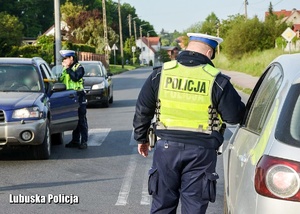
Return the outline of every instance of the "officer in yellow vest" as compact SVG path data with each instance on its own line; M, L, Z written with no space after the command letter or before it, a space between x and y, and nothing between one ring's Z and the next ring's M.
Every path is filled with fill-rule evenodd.
M76 57L75 51L71 50L61 50L60 53L63 59L62 63L63 67L63 71L61 76L60 76L59 80L65 84L67 89L72 89L77 91L79 103L78 115L79 119L78 124L76 128L72 133L72 139L69 143L65 145L68 148L74 148L85 149L87 148L88 132L88 127L86 115L86 99L83 82L83 76L85 72L83 66L80 65Z
M216 181L219 175L215 172L217 157L217 150L222 144L224 139L223 135L225 122L231 124L236 124L241 121L245 112L245 106L237 92L230 82L230 78L222 74L211 61L215 55L215 49L224 39L200 33L188 33L189 41L187 48L178 55L176 60L164 63L163 66L154 68L152 73L145 82L138 97L133 123L134 129L134 137L138 144L138 153L147 158L149 146L147 132L152 122L153 117L156 118L154 127L158 140L155 146L152 166L149 172L149 182L148 190L153 199L150 213L175 213L180 199L183 214L205 213L209 202L214 202L216 195Z

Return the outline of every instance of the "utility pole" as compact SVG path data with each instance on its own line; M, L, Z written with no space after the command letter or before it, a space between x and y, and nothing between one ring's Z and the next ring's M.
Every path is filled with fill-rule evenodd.
M144 54L142 44L143 43L142 40L142 26L146 25L147 24L144 24L140 25L140 42L141 56L142 60L141 58L142 64L144 64Z
M54 2L55 20L55 41L54 46L55 44L55 50L54 54L55 58L55 62L54 60L55 65L61 65L61 57L59 53L59 52L61 48L61 32L60 15L60 2L59 0L55 0Z
M123 43L122 28L122 24L121 15L121 11L120 0L118 0L118 6L119 22L119 26L120 42L120 48L121 54L122 68L124 68L124 62L123 47Z
M108 45L107 30L106 12L106 9L105 0L102 0L103 16L103 22L104 32L104 36L105 52L105 59L108 66L109 64L109 50Z
M128 17L129 31L129 35L131 38L132 33L131 35L131 14L129 14Z
M217 22L217 37L219 37L220 30L219 27L220 29L220 24L221 23ZM219 56L220 53L220 45L217 46L217 52Z
M245 18L247 21L247 10L248 0L244 0L245 14Z

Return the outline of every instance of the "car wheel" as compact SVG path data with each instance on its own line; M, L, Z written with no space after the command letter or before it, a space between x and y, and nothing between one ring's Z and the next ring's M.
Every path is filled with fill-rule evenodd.
M113 94L109 100L110 105L112 103L113 103Z
M64 132L62 132L60 133L52 134L51 137L51 141L52 145L59 145L63 144L64 140Z
M49 159L49 158L51 154L51 138L50 133L49 122L47 121L45 134L44 139L41 145L33 146L33 155L34 159L38 160L43 159Z
M108 99L106 100L102 103L103 108L104 107L109 107L109 100Z

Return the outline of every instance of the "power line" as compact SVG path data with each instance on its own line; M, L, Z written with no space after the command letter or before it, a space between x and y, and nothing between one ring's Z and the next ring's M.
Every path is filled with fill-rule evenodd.
M275 6L282 2L284 0L281 0L277 3L272 5Z

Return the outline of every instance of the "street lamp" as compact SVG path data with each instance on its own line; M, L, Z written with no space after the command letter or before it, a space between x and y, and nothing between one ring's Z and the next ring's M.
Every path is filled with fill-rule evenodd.
M148 65L150 65L150 51L149 38L149 33L155 31L153 30L149 30L151 31L147 31L147 35L148 49ZM153 59L153 61L154 61L154 60Z

